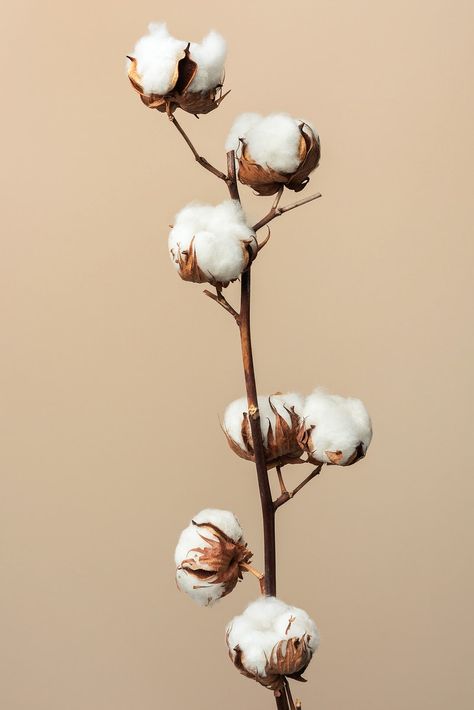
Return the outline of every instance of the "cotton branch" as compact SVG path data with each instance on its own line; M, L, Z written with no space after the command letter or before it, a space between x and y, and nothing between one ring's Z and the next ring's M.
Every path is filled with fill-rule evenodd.
M195 148L188 136L177 120L173 113L168 116L170 120L179 132L184 139L194 156L196 161L203 167L217 177L225 181L227 180L227 176L209 163L204 157L200 156L198 152Z
M280 507L291 499L306 485L315 477L320 473L323 464L320 464L292 491L283 490L282 494L274 501L274 507L275 511ZM280 472L279 479L281 475Z
M275 218L285 213L298 207L320 198L322 193L317 193L306 198L297 201L288 205L281 207L278 206L278 202L274 204L268 213L258 222L253 226L253 230L256 232Z
M223 295L220 289L216 288L216 294L214 294L208 290L204 290L204 294L219 304L223 308L232 315L238 325L239 321L240 315L232 306Z
M257 578L259 582L261 594L264 595L265 593L265 578L264 574L260 572L247 563L241 563L241 568L246 570Z

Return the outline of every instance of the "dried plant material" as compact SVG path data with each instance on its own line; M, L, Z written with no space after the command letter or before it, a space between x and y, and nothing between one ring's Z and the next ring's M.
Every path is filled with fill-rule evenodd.
M227 627L226 640L231 660L239 671L247 677L253 679L273 691L282 689L284 677L300 680L319 644L319 634L316 626L305 611L288 605L274 597L264 597L249 605L243 614L234 618Z
M320 144L318 135L308 124L285 114L272 114L264 118L256 114L243 114L237 118L227 140L226 146L227 150L233 149L238 151L239 165L239 179L242 183L251 186L259 195L273 195L283 186L298 192L308 183L310 173L317 167L320 157Z
M303 410L303 419L298 436L301 447L308 452L310 461L317 463L324 463L343 466L349 466L364 457L372 437L372 430L370 418L364 404L359 399L342 397L338 395L331 395L319 388L306 398Z
M171 114L179 107L188 112L195 114L205 114L217 108L224 97L222 89L226 51L226 44L221 36L214 32L209 33L201 43L190 43L175 39L169 34L165 24L150 23L149 33L138 41L132 54L129 58L128 76L133 87L139 94L144 104L150 108Z
M298 436L300 431L303 400L300 395L292 393L258 397L260 422L266 458L268 466L280 465L298 460L303 452ZM242 398L231 403L226 409L223 427L230 447L239 457L254 461L254 451L249 416L256 416L247 412L248 407L246 398Z
M242 209L237 201L229 200L216 206L204 205L197 203L190 203L177 214L172 228L169 234L169 249L171 258L182 280L197 283L209 283L215 286L222 287L239 278L257 252L257 243L255 235L246 222Z
M177 587L186 593L202 606L209 606L232 591L242 576L253 555L243 540L243 534L239 523L234 514L228 511L205 509L195 516L188 527L182 531L175 553Z

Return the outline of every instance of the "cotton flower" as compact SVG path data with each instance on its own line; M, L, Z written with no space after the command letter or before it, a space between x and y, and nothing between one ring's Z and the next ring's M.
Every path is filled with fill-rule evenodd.
M246 565L252 557L252 553L247 548L239 522L232 512L214 509L205 509L196 515L188 526L181 533L175 553L177 588L185 592L201 606L210 606L222 597L230 593L241 578Z
M182 279L199 283L207 282L216 285L226 286L232 281L236 280L247 267L252 255L256 254L257 246L255 235L246 223L244 214L238 202L234 200L228 200L216 206L205 205L194 202L183 208L176 216L174 225L169 234L169 249L172 260Z
M297 438L301 427L301 418L303 406L303 399L300 395L293 393L258 396L258 402L262 435L266 458L269 465L285 463L296 460L304 452ZM230 447L239 456L248 460L254 460L254 451L249 417L247 400L243 398L230 403L225 411L223 427Z
M193 114L206 113L216 108L222 100L222 85L224 77L224 66L227 49L225 40L217 33L212 31L199 43L190 43L176 39L169 34L166 24L150 23L149 33L138 41L129 59L128 76L133 86L148 107L171 113L178 107Z
M303 423L300 433L300 442L308 452L312 461L346 466L354 463L365 456L372 437L372 431L370 418L364 404L358 399L329 394L319 387L306 399L303 411Z
M230 657L237 669L244 675L255 680L272 690L277 691L282 687L284 676L300 680L319 644L319 635L316 625L306 612L298 608L290 606L275 597L263 597L249 605L242 615L235 617L229 624L226 631L226 640Z
M226 141L226 150L236 150L239 158L239 179L242 183L250 186L261 195L273 195L283 186L299 192L308 183L310 173L317 167L320 157L320 144L318 135L309 124L285 114L272 114L266 117L251 113L239 115L233 125Z

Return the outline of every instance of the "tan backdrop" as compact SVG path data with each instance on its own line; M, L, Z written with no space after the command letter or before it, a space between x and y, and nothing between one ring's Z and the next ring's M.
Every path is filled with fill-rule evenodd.
M290 389L308 392L317 384L365 399L372 415L376 434L367 460L348 470L330 469L280 513L278 522L279 592L283 599L308 609L321 628L321 649L307 674L310 684L296 688L306 708L366 710L468 710L473 704L472 413L472 185L473 115L472 54L474 7L470 1L312 2L168 3L28 1L10 5L3 23L2 276L1 615L1 707L7 710L211 710L272 707L271 694L238 675L226 657L223 625L258 593L251 578L213 610L202 610L175 589L172 556L178 533L196 511L207 505L230 508L239 515L260 566L262 560L259 509L253 467L230 454L218 423L226 403L243 392L237 333L229 317L201 295L201 287L181 283L167 259L167 226L178 209L192 198L218 202L226 196L221 184L198 167L164 117L143 107L127 83L123 60L150 20L166 19L177 36L199 38L212 26L228 37L227 87L233 90L220 110L198 121L187 115L181 119L205 156L223 166L223 142L234 115L242 111L286 110L314 121L322 136L323 160L310 185L325 197L274 223L272 241L255 268L254 328L258 381L262 392ZM251 218L263 215L269 201L245 195Z

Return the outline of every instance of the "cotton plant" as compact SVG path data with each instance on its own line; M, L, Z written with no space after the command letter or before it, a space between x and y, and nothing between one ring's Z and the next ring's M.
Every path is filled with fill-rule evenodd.
M259 231L282 214L322 197L319 192L282 206L281 200L286 191L302 191L319 163L321 152L319 135L311 122L277 111L264 116L250 112L239 115L227 131L225 171L217 168L199 153L177 118L178 110L198 116L217 109L226 94L222 94L227 48L224 38L212 29L201 42L173 38L164 23L153 23L128 56L128 78L145 106L165 114L188 146L197 162L221 181L228 191L228 198L214 205L192 200L176 213L167 238L171 262L183 281L210 286L203 292L230 315L239 331L246 395L226 405L221 428L232 452L255 468L262 513L264 571L253 568L253 556L235 512L209 507L197 513L179 535L175 552L176 586L202 608L225 603L225 599L249 573L258 579L261 596L227 624L225 635L229 656L237 670L274 694L277 710L296 710L302 701L293 699L290 681L302 679L319 645L319 632L311 616L293 603L287 604L277 597L275 524L277 511L320 474L324 467L332 471L355 464L366 455L372 436L371 418L360 399L327 393L321 386L306 396L293 392L258 395L255 375L250 328L252 264L269 241L270 233L260 240ZM241 205L238 182L254 191L258 197L274 196L273 201L260 221L251 224ZM312 470L290 491L285 485L284 468L310 464ZM223 292L235 282L240 281L240 305L236 308Z

